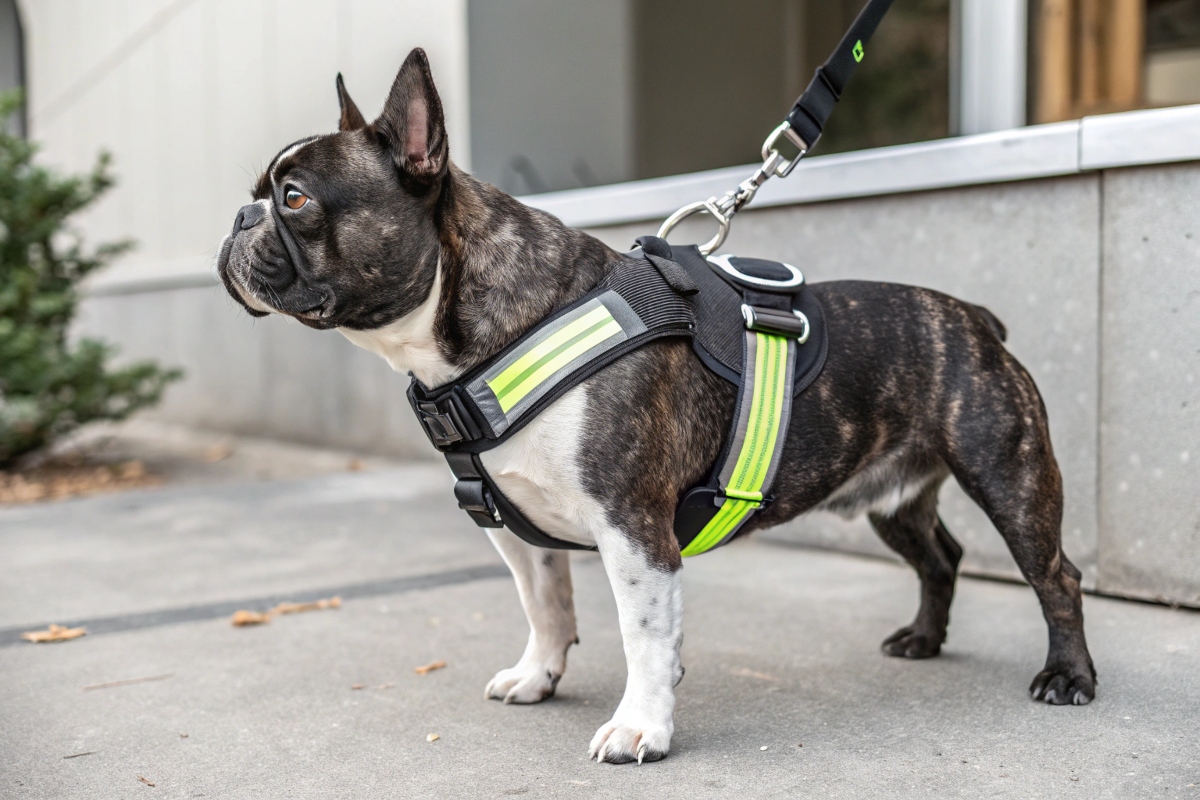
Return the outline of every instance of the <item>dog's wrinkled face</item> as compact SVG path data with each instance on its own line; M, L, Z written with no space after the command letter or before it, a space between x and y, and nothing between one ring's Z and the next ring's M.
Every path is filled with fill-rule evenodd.
M302 139L281 151L258 180L251 203L239 209L232 232L222 241L217 269L228 292L255 317L274 312L292 316L313 328L377 329L415 310L427 297L434 282L439 250L435 208L448 163L448 150L441 107L423 50L413 50L401 68L380 118L368 125L346 92L339 74L337 85L342 112L339 133Z

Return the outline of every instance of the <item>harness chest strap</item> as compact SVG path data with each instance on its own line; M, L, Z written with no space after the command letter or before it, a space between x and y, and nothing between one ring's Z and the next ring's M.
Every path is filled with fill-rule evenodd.
M615 268L596 290L541 322L492 359L451 384L431 390L413 379L407 395L433 445L444 454L457 479L455 493L460 505L480 527L509 527L520 537L537 546L567 549L595 549L553 538L538 529L503 494L487 474L478 455L503 443L555 400L616 359L650 341L667 336L692 336L695 317L686 296L699 291L682 271L666 276L661 265L634 254Z
M682 556L687 557L704 553L729 541L757 510L762 508L772 486L786 439L790 419L797 341L794 337L748 330L745 335L745 354L743 379L730 440L725 449L726 454L716 477L718 491L714 500L720 504L715 514L690 541L680 540ZM676 524L677 537L685 532Z

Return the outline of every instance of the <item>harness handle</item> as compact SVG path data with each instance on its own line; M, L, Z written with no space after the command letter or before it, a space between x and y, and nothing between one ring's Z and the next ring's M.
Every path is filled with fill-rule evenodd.
M768 135L761 149L763 162L753 174L721 198L712 197L705 201L692 203L676 211L662 225L656 235L665 239L682 220L697 213L708 213L718 224L718 233L698 250L707 256L721 246L728 234L733 216L752 200L760 187L771 177L787 177L803 157L816 145L834 108L856 68L865 56L865 46L895 0L868 0L830 57L817 69L811 82L794 104L786 119ZM791 144L796 154L788 157L780 152L780 145Z

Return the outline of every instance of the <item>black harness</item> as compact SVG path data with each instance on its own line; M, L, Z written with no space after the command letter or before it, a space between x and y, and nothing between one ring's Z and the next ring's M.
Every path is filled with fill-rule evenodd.
M631 350L664 337L687 337L706 368L745 391L748 337L761 333L798 342L790 368L788 400L808 387L819 375L827 350L824 315L818 300L806 291L796 268L774 262L726 257L706 258L694 247L673 247L657 237L643 237L591 292L541 322L494 357L453 382L430 389L414 378L407 395L432 444L444 454L456 480L454 492L459 504L480 527L507 527L531 545L562 549L594 549L553 537L541 530L500 490L483 466L479 455L504 443L558 398ZM710 480L686 493L678 508L674 532L685 551L725 503L720 468L738 455L738 413ZM738 524L737 529L773 498L766 494ZM702 550L710 549L733 537L736 528ZM776 419L785 434L788 414ZM784 435L769 455L778 458Z

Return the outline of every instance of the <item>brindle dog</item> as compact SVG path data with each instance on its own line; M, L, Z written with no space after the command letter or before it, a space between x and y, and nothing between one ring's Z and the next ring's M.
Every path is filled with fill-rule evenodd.
M812 508L868 514L875 529L919 574L922 595L916 619L883 641L886 654L909 658L934 657L944 641L961 549L937 516L938 489L951 474L992 519L1041 603L1049 629L1048 661L1031 683L1032 698L1054 704L1085 704L1094 698L1095 673L1084 638L1079 573L1061 549L1062 482L1050 441L1045 409L1031 375L1003 347L1004 329L987 311L933 291L883 283L843 281L811 285L827 311L829 360L818 380L797 399L771 506L744 531L778 524ZM432 387L448 381L492 356L542 318L587 293L623 258L600 242L466 174L451 164L442 110L425 54L415 49L403 63L380 117L368 125L338 79L341 131L291 144L270 163L220 249L219 272L230 294L252 314L284 313L315 329L335 329ZM512 439L484 455L484 464L505 494L550 535L597 546L613 585L628 664L627 690L612 719L596 733L589 752L600 761L654 760L666 755L673 730L674 686L682 676L680 554L672 529L673 512L683 492L704 480L718 455L736 403L734 387L707 370L684 340L658 340L617 361L558 400ZM488 532L514 573L531 628L529 643L517 666L500 672L486 687L487 696L521 704L552 695L576 636L568 559L564 553L531 547L505 530Z

